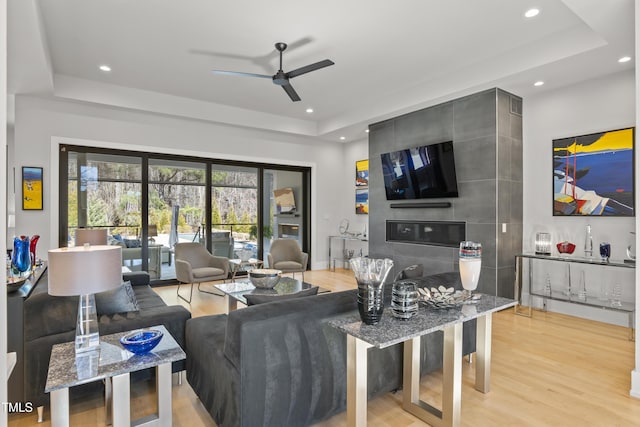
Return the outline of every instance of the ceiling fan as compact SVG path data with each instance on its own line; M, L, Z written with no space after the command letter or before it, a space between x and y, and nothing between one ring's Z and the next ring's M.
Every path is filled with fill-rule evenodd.
M279 42L275 44L275 48L279 51L280 61L280 65L278 71L272 76L262 74L217 70L211 71L216 74L218 74L264 78L272 79L273 83L283 88L292 101L300 101L301 99L290 83L290 79L328 66L334 65L333 61L327 59L284 73L282 65L282 56L287 47L287 43Z

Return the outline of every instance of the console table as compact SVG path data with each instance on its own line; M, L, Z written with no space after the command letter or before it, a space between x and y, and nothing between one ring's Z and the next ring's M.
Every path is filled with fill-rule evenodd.
M340 262L344 265L345 263L349 261L349 257L344 253L347 248L347 242L358 242L363 243L368 241L366 237L362 237L347 235L335 235L333 236L329 236L329 255L330 271L335 271L336 262ZM341 253L337 256L332 256L332 247L335 240L342 242L342 249ZM360 252L360 256L362 253L362 247L360 247ZM355 248L354 250L354 257L355 255Z
M469 304L456 308L440 310L427 309L421 306L418 312L412 319L400 320L393 317L387 311L378 325L366 325L361 322L358 314L343 315L329 321L328 324L346 334L347 344L347 425L362 427L367 426L367 349L373 347L384 348L404 341L403 380L403 409L433 426L459 426L461 421L462 375L462 322L477 318L476 341L476 390L486 394L490 387L491 335L492 313L515 306L517 301L496 296L482 295L477 304ZM420 400L419 393L420 371L420 337L436 331L444 331L442 411Z
M635 301L621 301L613 306L611 300L597 296L592 292L588 292L586 298L579 299L574 292L578 290L578 285L572 280L571 267L580 265L599 266L605 269L635 269L635 263L630 263L615 261L603 262L599 257L589 258L570 256L553 256L522 253L515 256L516 264L516 297L520 305L516 309L516 314L532 317L532 300L533 296L542 298L544 311L546 310L547 300L561 301L567 303L577 304L624 313L628 315L630 332L633 340L634 331ZM564 284L570 291L566 291L551 287L546 292L544 287L533 287L535 266L536 262L553 263L566 267L568 283ZM529 294L528 309L522 311L524 285L523 278L523 262L526 258L528 262L528 268L527 281Z
M31 275L18 290L7 294L7 326L7 351L16 353L16 363L13 371L8 380L8 400L11 402L22 402L25 400L24 391L25 366L24 359L24 331L25 327L24 308L25 301L32 293L44 274L43 284L46 288L46 274L47 264L43 262L42 264L34 269Z

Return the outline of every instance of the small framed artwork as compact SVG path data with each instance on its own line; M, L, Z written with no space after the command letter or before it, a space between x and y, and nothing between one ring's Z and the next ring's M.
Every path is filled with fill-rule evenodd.
M553 216L616 216L633 217L635 213L634 168L634 127L553 140Z
M369 159L364 160L356 161L356 187L368 187L369 170L368 165L369 167Z
M39 167L22 167L22 210L43 210L43 168Z
M355 214L368 214L368 188L358 188L355 190L356 194L355 195L356 207Z

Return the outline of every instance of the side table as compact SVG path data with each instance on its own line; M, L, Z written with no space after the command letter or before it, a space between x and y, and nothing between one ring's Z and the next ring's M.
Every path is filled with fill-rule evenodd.
M231 282L235 281L236 274L243 269L247 272L247 267L251 267L251 269L256 268L261 268L265 261L254 258L250 258L249 260L233 259L229 259L229 261L231 272Z
M347 348L347 425L351 427L367 427L367 350L372 347L383 348L399 343L404 343L403 372L403 409L428 424L438 427L459 427L461 422L462 378L462 322L477 318L476 341L476 352L477 356L475 389L483 393L490 391L491 337L492 313L517 305L517 301L495 296L483 295L477 304L442 310L425 309L421 307L415 316L407 320L396 319L387 313L377 325L364 325L358 315L349 313L334 318L327 323L346 334ZM420 377L420 336L432 333L437 331L444 331L443 357L442 409L435 408L420 399L419 391Z
M53 427L69 427L69 387L106 379L106 391L107 411L111 410L113 427L131 426L130 401L130 373L152 367L156 367L156 380L158 413L135 421L134 425L172 426L171 385L171 362L185 359L186 355L165 327L160 325L151 328L163 331L163 336L157 347L147 354L136 355L125 350L118 339L132 331L122 332L100 337L100 350L76 356L73 342L54 345L52 349L45 391L51 394L51 423Z

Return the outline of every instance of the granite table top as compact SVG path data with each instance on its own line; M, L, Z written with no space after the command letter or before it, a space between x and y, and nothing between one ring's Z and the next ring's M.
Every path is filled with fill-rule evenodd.
M186 355L182 349L164 326L160 325L144 329L157 329L163 331L163 336L159 344L149 353L137 355L128 351L120 344L119 338L133 331L126 331L100 337L100 350L86 352L76 356L74 342L53 345L45 389L47 393L60 389L87 383L168 363L185 359Z
M220 290L226 294L245 304L246 304L245 294L275 295L283 295L297 292L308 289L315 285L288 277L281 277L279 281L273 289L265 289L257 288L247 279L226 283L214 285L214 287ZM319 286L318 293L325 293L330 291Z
M400 319L393 316L387 307L379 323L375 325L367 325L362 322L358 313L351 313L331 319L328 324L339 330L355 337L377 348L383 348L443 329L448 326L466 321L517 305L517 300L482 294L473 294L482 296L476 303L460 305L462 306L446 309L435 309L421 303L417 314L409 319Z

